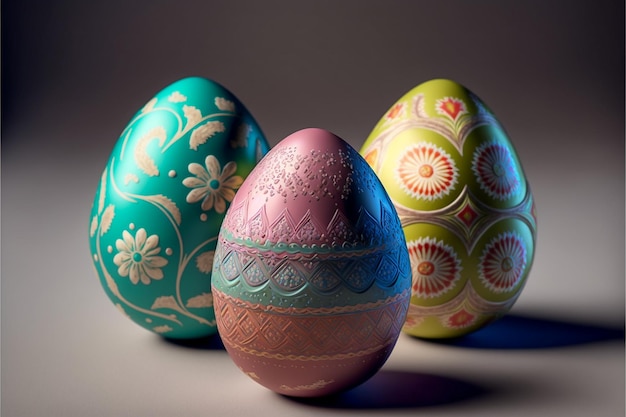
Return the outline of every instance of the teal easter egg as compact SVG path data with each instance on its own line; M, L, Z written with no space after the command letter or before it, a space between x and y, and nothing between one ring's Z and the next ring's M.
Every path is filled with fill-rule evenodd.
M245 107L231 92L215 82L197 76L177 81L160 91L137 112L122 132L111 154L96 191L90 219L89 236L92 260L104 290L119 311L142 327L168 338L185 339L204 337L217 332L211 290L211 273L218 232L228 207L238 189L256 164L270 149L259 126Z
M362 147L361 153L378 175L400 216L410 256L413 280L411 302L403 330L410 335L427 338L459 337L477 330L505 314L517 300L525 284L533 261L536 235L536 222L533 197L519 157L503 127L482 100L462 85L450 80L436 79L417 86L395 102L379 121Z

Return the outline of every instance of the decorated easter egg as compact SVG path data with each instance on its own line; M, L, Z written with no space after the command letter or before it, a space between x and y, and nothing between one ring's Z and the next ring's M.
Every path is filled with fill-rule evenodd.
M409 304L411 277L406 243L396 211L375 174L359 154L347 143L330 132L320 129L304 129L290 135L273 148L246 179L231 204L219 234L212 280L217 322L221 338L231 358L240 369L258 383L278 393L291 396L312 397L339 392L363 382L375 373L387 359L401 331Z
M505 314L513 305L523 288L533 261L536 225L533 197L516 151L503 128L494 115L478 97L458 83L437 78L419 85L398 100L385 114L375 127L361 149L361 153L381 179L399 214L406 238L412 270L412 297L404 332L426 338L458 337L476 330Z
M210 80L195 77L179 80L162 90L134 115L119 137L101 177L92 208L89 232L91 253L97 274L106 293L119 311L142 327L169 338L197 338L217 333L211 291L211 272L218 233L227 208L244 179L269 148L260 128L240 101L225 88Z

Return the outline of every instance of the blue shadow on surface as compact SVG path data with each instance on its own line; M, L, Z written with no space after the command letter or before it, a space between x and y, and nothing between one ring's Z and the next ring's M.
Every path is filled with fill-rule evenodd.
M431 374L386 370L382 369L370 379L357 387L341 393L324 397L313 398L283 397L298 403L324 408L345 409L387 409L414 408L447 405L454 403L478 399L489 394L489 390L475 384L458 379Z
M214 335L193 339L174 339L159 337L162 341L171 344L192 349L205 350L221 350L225 351L225 348L219 334L214 334Z
M418 339L438 344L468 348L489 349L539 349L565 347L608 341L624 340L624 327L607 327L519 315L509 314L478 331L460 338L450 339Z

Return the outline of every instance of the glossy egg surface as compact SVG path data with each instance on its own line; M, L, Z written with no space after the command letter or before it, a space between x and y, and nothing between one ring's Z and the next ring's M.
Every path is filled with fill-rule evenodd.
M119 311L144 328L170 338L197 338L217 333L210 282L217 236L227 208L244 179L269 148L261 130L241 102L222 86L208 79L193 77L177 81L156 94L131 120L121 134L111 154L96 191L90 219L89 237L93 263L105 291Z
M360 151L382 181L399 214L407 241L413 277L411 305L403 331L418 337L441 338L462 336L478 329L506 313L518 298L527 278L533 260L536 235L536 223L533 198L516 151L500 123L480 99L462 85L450 80L437 79L420 84L397 101L385 114L373 130Z
M227 351L238 367L255 381L276 392L290 396L311 397L335 393L359 384L374 374L387 359L401 330L409 303L411 276L407 249L400 222L393 206L376 175L355 149L334 134L321 129L304 129L290 135L273 148L248 177L235 197L220 231L213 274L213 290L218 328Z

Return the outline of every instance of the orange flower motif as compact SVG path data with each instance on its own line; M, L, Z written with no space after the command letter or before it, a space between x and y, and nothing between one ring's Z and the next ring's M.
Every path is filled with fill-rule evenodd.
M436 105L436 110L438 114L443 115L449 117L453 120L455 120L460 116L468 112L467 111L465 105L461 100L451 97L445 97L445 98L437 100Z
M423 317L414 315L407 315L407 317L403 326L403 329L408 329L406 330L413 328L417 326L423 322Z
M402 112L404 108L404 104L402 103L397 103L388 112L386 117L389 119L393 119L399 116Z
M374 149L370 151L364 156L364 158L369 165L374 168L378 157L378 149Z
M470 326L475 323L477 316L469 312L462 308L461 310L449 316L446 321L446 326L453 328L465 328Z

